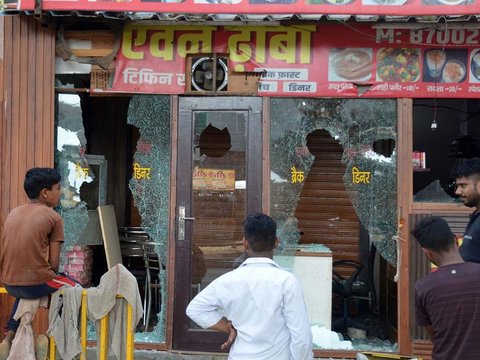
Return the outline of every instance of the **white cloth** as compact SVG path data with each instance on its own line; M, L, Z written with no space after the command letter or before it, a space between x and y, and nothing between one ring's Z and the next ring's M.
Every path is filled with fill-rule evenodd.
M79 313L81 306L81 301L83 288L78 285L74 287L68 287L66 286L52 294L49 315L49 325L48 334L54 337L58 352L59 352L61 359L68 360L74 359L77 355L81 353L82 349L80 342L79 325Z
M99 320L110 313L109 318L109 340L115 357L120 360L125 358L126 344L126 335L127 303L132 306L133 314L133 328L135 328L143 314L143 308L136 278L121 264L117 264L101 277L99 286L87 289L87 305L89 318L95 320ZM97 338L100 333L99 328L99 321L97 321ZM115 295L119 295L124 298L117 299Z
M237 332L237 337L229 352L229 360L301 360L313 358L312 347L312 334L305 304L300 284L294 275L278 266L274 261L268 258L247 258L240 267L217 278L194 298L187 307L187 315L195 322L204 328L208 328L214 325L224 316L231 321Z
M31 324L37 311L38 307L46 307L48 303L48 296L41 297L43 298L29 299L21 298L14 316L15 321L20 319L20 324L15 335L7 360L35 360L34 334Z

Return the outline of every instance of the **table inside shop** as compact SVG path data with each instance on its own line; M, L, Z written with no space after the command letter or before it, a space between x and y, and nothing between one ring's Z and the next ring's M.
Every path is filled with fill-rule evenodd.
M292 272L299 280L301 284L309 317L312 324L322 325L331 330L332 288L332 253L326 246L313 245L299 245L289 248L280 255L275 255L274 260L282 267Z

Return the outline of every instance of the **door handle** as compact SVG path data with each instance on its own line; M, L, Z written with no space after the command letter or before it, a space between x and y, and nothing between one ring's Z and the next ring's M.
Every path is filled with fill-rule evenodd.
M180 220L185 220L192 221L196 219L193 217L184 217L180 216L179 219Z
M193 221L196 219L193 217L187 217L185 216L186 210L185 206L179 206L178 217L178 240L185 240L185 221Z

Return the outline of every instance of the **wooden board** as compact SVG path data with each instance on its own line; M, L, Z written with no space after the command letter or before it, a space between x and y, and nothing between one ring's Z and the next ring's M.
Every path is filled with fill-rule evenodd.
M107 262L108 269L110 269L114 266L118 264L122 264L122 258L118 233L117 222L116 222L114 206L112 205L107 205L105 206L99 206L98 209L102 234L104 245Z

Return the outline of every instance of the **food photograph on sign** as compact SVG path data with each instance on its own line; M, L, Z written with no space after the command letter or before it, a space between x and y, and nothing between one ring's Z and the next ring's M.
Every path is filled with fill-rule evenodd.
M237 4L243 1L241 0L194 0L194 3L197 4Z
M468 49L425 49L423 53L423 82L459 83L466 80L467 70L467 65Z
M396 5L396 6L405 4L408 1L406 0L362 0L362 5Z
M366 48L355 48L341 49L335 48L330 52L329 57L328 80L331 81L367 81L371 80L373 67L372 58L372 49Z
M473 0L423 0L423 4L426 5L468 5L473 3L475 1Z
M306 3L309 4L321 4L340 5L344 5L351 4L355 2L355 0L306 0Z
M292 4L296 2L296 0L249 0L249 4Z
M473 83L480 83L480 49L476 49L471 52L470 57L469 67L470 73L470 82Z
M185 1L186 0L139 0L142 2L153 2L170 3L181 3ZM111 1L116 1L114 0L113 0ZM119 0L115 0L117 1Z
M392 82L415 82L419 80L420 76L420 53L419 49L407 48L382 48L377 51L377 72L376 77L377 81Z

